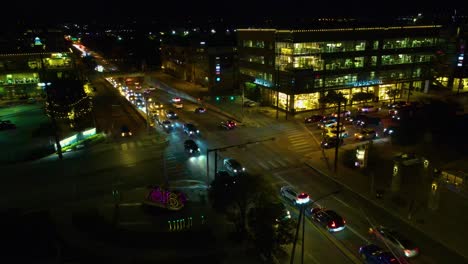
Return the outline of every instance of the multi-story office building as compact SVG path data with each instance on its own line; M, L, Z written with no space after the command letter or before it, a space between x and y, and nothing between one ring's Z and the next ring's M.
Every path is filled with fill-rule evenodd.
M235 41L232 35L217 37L203 34L195 36L184 36L172 35L164 39L164 41L161 45L161 62L164 72L172 75L177 78L198 84L208 88L209 93L213 95L231 94L239 87L238 82L237 56Z
M436 54L436 59L434 64L436 83L443 88L447 88L455 92L468 92L468 60L467 56L468 52L468 17L456 17L454 16L452 21L450 21L441 33L442 40L441 47Z
M20 32L16 32L0 36L0 99L9 99L33 97L44 95L43 87L41 83L55 80L76 79L77 75L72 51L67 46L62 32L57 30L28 30Z
M334 28L328 28L305 30L249 29L237 29L240 79L245 85L246 94L252 94L251 90L256 90L264 103L284 109L293 112L320 109L319 98L331 90L339 91L348 99L348 105L356 102L352 100L354 94L363 92L374 94L374 102L391 99L389 91L395 90L399 92L398 97L406 94L410 90L425 92L429 89L431 77L431 63L440 41L439 37L440 25L414 25L408 26Z

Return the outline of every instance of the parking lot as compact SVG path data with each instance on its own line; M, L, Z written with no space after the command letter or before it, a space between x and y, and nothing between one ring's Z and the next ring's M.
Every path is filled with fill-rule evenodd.
M44 106L43 102L37 102L33 103L29 103L4 106L0 108L0 120L13 124L17 128L10 127L0 130L0 144L2 148L0 155L0 164L7 164L29 159L40 154L50 148L52 142L50 121L44 110Z

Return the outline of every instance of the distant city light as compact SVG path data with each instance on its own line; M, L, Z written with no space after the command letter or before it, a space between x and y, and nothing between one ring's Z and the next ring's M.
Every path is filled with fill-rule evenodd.
M216 33L216 30L215 29L211 29L211 33L214 34Z

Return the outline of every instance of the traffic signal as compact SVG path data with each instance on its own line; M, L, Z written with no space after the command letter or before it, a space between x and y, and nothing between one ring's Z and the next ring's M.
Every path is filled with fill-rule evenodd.
M230 96L230 100L232 101L236 98L234 96Z
M216 101L220 101L220 97L218 96L216 96Z
M216 82L220 82L221 78L220 77L216 77Z

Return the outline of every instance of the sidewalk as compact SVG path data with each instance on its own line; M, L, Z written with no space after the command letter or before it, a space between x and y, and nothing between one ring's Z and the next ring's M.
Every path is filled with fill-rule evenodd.
M377 206L416 229L460 255L467 258L468 254L468 249L465 245L465 239L468 235L468 230L459 227L465 226L468 219L457 211L463 211L468 207L464 207L453 210L458 207L450 202L440 202L442 195L453 199L457 199L454 194L444 189L443 185L439 185L437 194L435 194L433 199L429 199L427 206L423 204L418 204L413 206L403 192L391 193L391 186L386 186L383 198L381 199L376 198L375 192L371 192L371 178L363 174L359 171L346 167L339 160L338 170L337 174L329 170L326 162L323 158L321 153L317 152L307 157L305 164L320 174L336 182L357 195ZM334 154L327 152L327 156L330 164L330 169L333 170L333 160ZM428 208L435 203L439 205L432 208Z

